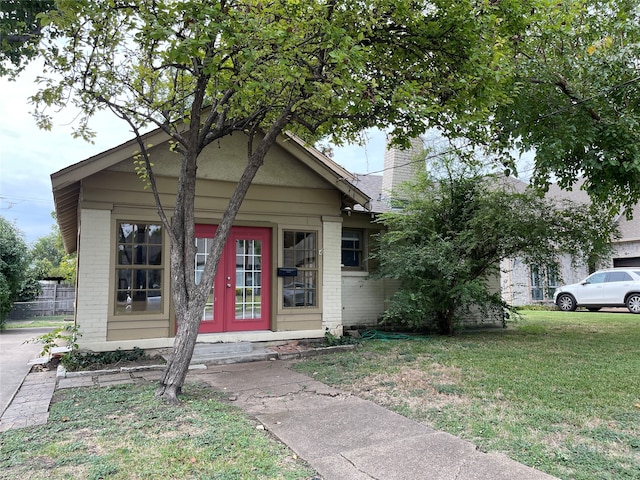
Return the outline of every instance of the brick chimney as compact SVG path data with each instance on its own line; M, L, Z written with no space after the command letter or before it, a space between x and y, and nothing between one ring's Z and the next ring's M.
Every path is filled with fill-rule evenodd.
M384 169L382 183L382 192L383 200L388 201L391 197L392 192L396 191L400 184L413 178L415 172L419 169L425 168L424 164L420 161L420 156L423 155L424 147L424 143L422 137L418 137L411 140L411 147L407 149L403 150L396 147L387 147L384 156Z

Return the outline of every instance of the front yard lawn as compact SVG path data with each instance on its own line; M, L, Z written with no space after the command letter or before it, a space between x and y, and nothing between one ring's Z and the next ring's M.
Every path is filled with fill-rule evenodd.
M38 316L23 320L7 320L2 328L7 329L18 329L25 328L48 327L54 328L64 326L69 324L73 325L73 316Z
M506 330L467 332L454 337L431 337L400 341L368 340L355 351L299 362L296 368L318 379L388 407L404 415L473 442L483 450L504 452L513 459L564 479L586 480L601 479L640 479L640 315L613 313L530 311Z
M298 480L312 477L314 472L288 449L264 432L259 430L239 410L223 402L219 393L204 385L189 385L180 406L170 406L154 397L155 384L65 389L56 391L48 423L42 426L11 430L0 434L0 479L91 479L127 479L281 479Z

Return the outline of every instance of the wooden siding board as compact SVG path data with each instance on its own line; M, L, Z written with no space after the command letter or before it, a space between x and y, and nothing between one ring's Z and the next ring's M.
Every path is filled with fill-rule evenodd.
M294 316L291 317L279 316L277 324L275 331L287 331L310 330L316 330L322 328L322 319L318 317L317 319L301 319Z
M107 341L123 341L140 340L160 338L165 338L169 337L169 333L168 328L141 328L137 329L117 330L108 329Z
M268 214L279 214L288 213L297 215L318 216L335 214L340 209L340 194L336 190L326 189L308 189L292 187L253 186L249 190L240 211ZM132 175L115 172L103 172L85 180L83 202L112 203L116 206L128 206L134 208L155 208L154 198L150 191L145 191L140 181ZM235 185L225 182L208 181L198 191L196 199L196 211L207 211L222 212L227 208L229 198ZM159 181L158 187L161 202L167 208L171 208L175 200L175 183Z

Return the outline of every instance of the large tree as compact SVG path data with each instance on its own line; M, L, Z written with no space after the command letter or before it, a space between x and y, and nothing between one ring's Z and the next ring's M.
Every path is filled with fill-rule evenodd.
M49 234L36 239L29 249L30 265L29 269L33 277L40 280L49 277L54 277L63 278L66 283L74 284L76 279L76 254L67 254L65 251L61 234L57 225L53 225ZM51 215L55 218L55 214Z
M546 188L550 181L556 181L563 187L572 186L580 176L585 178L584 187L594 201L604 204L614 211L627 207L629 212L640 199L640 13L637 0L597 0L588 2L567 1L551 2L547 9L534 2L518 2L529 12L522 20L524 28L511 39L513 74L512 82L513 102L496 107L493 125L494 139L504 147L517 147L523 150L535 150L536 158L533 179L536 185ZM515 2L501 1L504 7Z
M390 321L403 323L417 329L430 329L450 335L465 317L479 311L485 318L496 313L501 316L506 305L499 292L491 287L490 277L498 275L501 259L518 257L529 263L544 265L558 264L559 255L570 254L577 264L608 255L611 241L617 234L616 224L600 211L592 206L570 202L557 202L542 196L535 190L501 175L485 174L477 167L445 158L440 168L417 174L416 180L405 185L398 194L401 200L402 211L383 214L379 220L387 229L380 236L380 244L376 256L380 264L379 277L400 279L402 285L392 298L385 316Z
M53 8L54 0L1 0L0 5L0 75L11 74L15 75L23 68L25 64L36 56L38 51L37 46L40 40L42 28L39 15Z
M28 264L28 250L22 234L15 225L0 216L0 328L4 323L6 317L13 307L13 302L18 300L25 278L25 271Z
M46 65L40 92L34 96L40 127L51 128L47 107L66 107L71 101L81 112L76 135L91 138L88 120L94 112L105 107L129 124L138 141L137 171L155 194L158 214L170 239L171 294L178 322L174 347L157 393L172 402L177 401L193 351L205 301L232 224L250 184L275 140L286 128L311 141L328 134L341 141L353 138L364 126L393 127L398 142L420 133L430 121L446 124L481 119L491 107L505 100L499 56L494 55L504 34L494 7L474 2L418 2L407 0L272 0L220 0L212 3L199 0L152 0L103 2L60 0L46 18L46 39L41 46ZM194 199L199 155L207 145L235 132L243 132L247 139L247 164L219 224L200 283L195 284ZM175 206L169 216L157 196L151 159L141 133L151 125L169 134L180 170Z

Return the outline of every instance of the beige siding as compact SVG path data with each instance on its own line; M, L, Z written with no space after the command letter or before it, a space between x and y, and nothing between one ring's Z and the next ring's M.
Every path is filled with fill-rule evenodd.
M304 331L314 334L328 327L337 332L340 325L339 265L340 251L340 217L341 193L307 168L289 157L281 149L269 161L284 168L278 171L279 180L274 178L275 172L269 172L261 178L276 185L252 184L236 221L236 225L264 226L273 228L272 282L273 288L272 333ZM101 315L88 317L83 312L84 322L95 322L102 325L100 335L92 335L86 343L94 349L105 350L108 343L113 347L137 341L142 345L159 345L164 342L158 340L173 338L175 328L169 308L169 296L168 239L165 234L165 298L163 314L114 316L112 312L115 266L115 226L117 221L158 221L153 195L133 172L129 162L123 162L119 167L96 173L82 181L81 207L103 208L101 215L100 243L95 245L107 259L107 263L86 274L101 277ZM282 260L281 237L283 228L317 230L319 242L330 240L332 249L338 249L334 254L320 257L319 282L323 279L324 269L329 268L331 282L326 286L329 297L325 298L324 285L320 283L318 307L313 309L283 309L280 305L282 286L275 273ZM217 224L227 206L227 201L235 186L235 182L211 180L203 177L215 174L219 170L200 168L197 186L196 222ZM170 217L174 202L177 182L175 178L160 175L156 178L161 201ZM172 173L172 167L157 154L154 158L156 173ZM324 238L323 215L336 221L327 222L329 236ZM224 339L224 335L208 335L208 339ZM228 179L236 174L227 174ZM322 310L328 304L328 311Z
M224 138L205 148L199 157L198 166L198 177L204 179L214 179L222 181L235 182L239 179L247 162L247 137L241 134ZM258 172L253 185L292 186L311 188L328 188L332 187L327 182L278 145L274 145L266 156L264 163ZM150 149L150 154L155 175L178 178L181 156L168 150L168 144L164 143ZM133 172L133 165L132 160L126 160L110 168L111 171Z
M253 185L249 190L241 210L242 215L271 220L272 215L283 215L289 217L314 217L318 220L323 215L335 215L340 209L340 194L334 189L309 189L293 187L284 187ZM102 172L83 181L83 189L82 202L113 203L114 208L149 209L155 212L155 204L151 191L145 188L141 181L132 174L117 172ZM208 180L200 180L197 185L196 216L206 218L220 218L227 206L228 200L235 186L233 183ZM158 188L163 206L170 211L175 202L176 180L162 177L157 179Z

